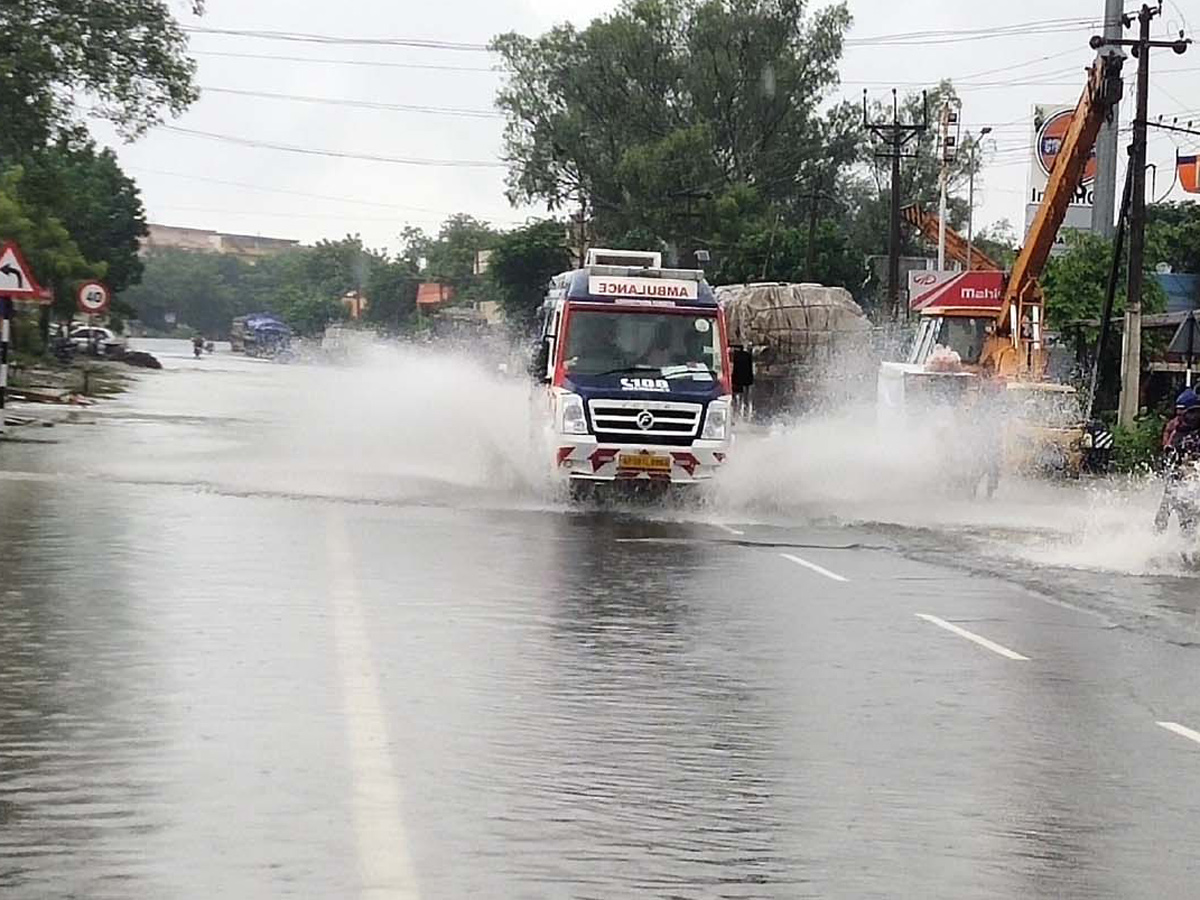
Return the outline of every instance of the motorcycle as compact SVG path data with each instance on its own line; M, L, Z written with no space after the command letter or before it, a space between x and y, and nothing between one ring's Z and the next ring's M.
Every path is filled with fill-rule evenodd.
M53 339L51 346L51 351L58 362L65 365L71 363L75 356L77 348L75 344L68 338L64 336L60 336Z
M1200 461L1188 461L1180 464L1174 471L1168 472L1162 500L1155 518L1155 530L1162 535L1168 530L1172 513L1177 514L1182 535L1190 542L1194 541L1200 521ZM1185 567L1192 569L1200 568L1200 549L1182 552L1182 560Z

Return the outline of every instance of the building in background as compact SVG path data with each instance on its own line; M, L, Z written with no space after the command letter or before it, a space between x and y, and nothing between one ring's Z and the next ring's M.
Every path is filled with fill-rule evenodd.
M435 309L453 299L454 291L452 286L434 282L426 282L419 285L416 301L419 310L430 311Z
M369 306L368 298L360 291L353 290L347 292L342 296L340 301L347 311L348 318L355 321L360 320L364 315Z
M213 230L191 228L150 223L148 227L148 234L142 238L140 251L143 256L158 249L180 249L229 255L252 261L258 259L275 255L300 246L299 240L217 232Z

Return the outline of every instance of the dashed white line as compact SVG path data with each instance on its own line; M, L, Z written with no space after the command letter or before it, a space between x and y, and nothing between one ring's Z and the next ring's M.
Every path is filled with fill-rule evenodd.
M414 872L408 853L409 842L402 815L402 790L389 749L390 741L371 639L365 622L356 583L352 548L341 513L331 513L327 531L331 579L331 598L334 639L342 677L345 724L352 780L350 801L355 824L361 885L360 897L364 900L415 900L419 897Z
M1011 660L1022 661L1028 661L1029 658L1006 647L935 616L927 614L915 614L920 618Z
M1165 721L1160 721L1155 724L1167 730L1200 744L1200 733L1178 723Z
M714 526L734 536L743 536L746 532L721 523L713 523Z
M794 563L817 573L831 580L844 583L850 580L821 566L803 559L792 554L785 553L781 553L780 556Z

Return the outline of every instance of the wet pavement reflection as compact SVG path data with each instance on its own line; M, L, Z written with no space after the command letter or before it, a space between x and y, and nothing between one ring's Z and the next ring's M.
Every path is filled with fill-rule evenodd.
M0 893L14 898L537 897L1190 897L1200 877L1200 749L1155 727L1156 717L1200 722L1189 649L1109 627L1087 612L1045 604L1019 586L892 553L885 538L824 525L754 526L737 541L698 513L573 509L527 493L467 493L461 480L432 502L428 479L417 496L398 491L403 472L359 433L339 463L306 452L308 430L278 419L291 388L312 386L316 366L275 367L222 357L189 362L181 351L165 371L84 424L60 426L57 444L0 446ZM1032 660L1015 664L926 626L915 613L943 613L1026 651ZM840 584L784 561L781 543L849 577ZM296 437L263 490L244 475ZM374 477L387 487L380 497L363 496Z

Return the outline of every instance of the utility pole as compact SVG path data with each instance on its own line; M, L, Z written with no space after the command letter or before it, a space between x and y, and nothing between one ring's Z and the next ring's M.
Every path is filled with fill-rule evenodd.
M819 203L821 182L819 174L814 174L812 181L811 203L810 204L806 253L805 278L810 281L816 281L814 274L816 257L816 249L815 245L817 228L819 217Z
M890 317L894 319L899 316L901 295L899 269L901 233L901 216L900 179L902 158L915 158L915 153L904 153L905 148L909 142L917 138L928 129L928 116L927 95L923 92L923 121L919 124L901 124L899 115L897 91L893 88L893 117L891 122L871 123L868 117L866 89L863 96L863 126L887 144L888 152L876 152L876 158L891 159L891 200L887 305Z
M940 118L939 218L938 251L938 272L945 271L945 252L949 167L955 158L957 146L959 115L948 102L942 108ZM950 135L951 127L955 128L956 134Z
M1110 116L1102 126L1096 145L1097 169L1093 187L1094 199L1092 218L1092 233L1105 238L1112 238L1114 233L1115 195L1119 155L1118 144L1119 122L1119 104L1114 104ZM1105 0L1105 10L1103 38L1107 41L1119 41L1122 33L1123 11L1123 0ZM1118 46L1108 45L1100 49L1099 55L1124 55Z
M1130 46L1139 63L1137 75L1136 107L1129 164L1132 168L1130 181L1129 228L1130 242L1124 340L1122 359L1122 383L1118 412L1118 423L1128 428L1134 421L1140 409L1140 383L1142 314L1141 303L1144 272L1146 204L1145 198L1146 178L1150 49L1155 48L1169 48L1180 54L1185 53L1188 45L1181 32L1178 41L1151 41L1150 36L1151 21L1162 12L1161 2L1157 8L1144 4L1136 17L1140 28L1137 40L1111 39L1097 36L1092 38L1091 46L1098 50L1103 47ZM1125 27L1132 27L1135 17L1127 14L1122 20Z
M966 267L967 271L972 270L973 230L974 184L976 165L976 153L979 141L993 130L991 126L986 126L981 129L977 138L970 138L968 219L967 228L967 262Z

